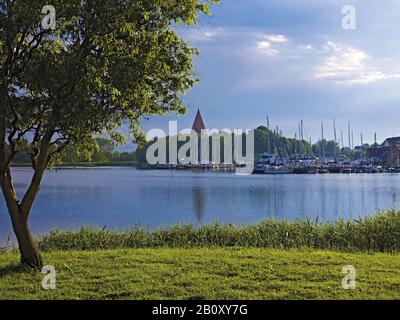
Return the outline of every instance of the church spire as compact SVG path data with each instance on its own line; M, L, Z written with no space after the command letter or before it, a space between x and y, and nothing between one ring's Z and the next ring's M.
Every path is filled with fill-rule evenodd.
M192 129L193 130L199 134L201 133L201 131L206 129L206 128L203 121L202 116L199 109L198 110L193 124Z

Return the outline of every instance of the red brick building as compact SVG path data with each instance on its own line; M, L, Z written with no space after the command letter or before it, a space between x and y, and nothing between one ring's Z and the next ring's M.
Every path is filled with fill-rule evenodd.
M400 167L400 137L387 138L381 145L372 147L367 150L368 157L374 161L386 165L396 167Z

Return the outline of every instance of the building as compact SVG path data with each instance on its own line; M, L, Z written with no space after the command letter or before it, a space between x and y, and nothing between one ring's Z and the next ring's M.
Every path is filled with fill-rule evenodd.
M367 150L367 154L370 159L376 163L396 167L400 167L400 137L394 137L386 139L381 145L375 145Z
M202 132L202 130L206 130L206 128L200 111L199 108L196 114L195 119L192 126L192 130L193 130L197 133L198 137L200 137ZM199 164L207 164L210 162L208 161L202 161L202 157L201 155L202 151L201 146L201 141L199 138L198 149L198 158Z
M200 112L200 110L198 110L193 124L192 129L193 130L199 134L201 134L202 129L203 130L206 130L206 128Z

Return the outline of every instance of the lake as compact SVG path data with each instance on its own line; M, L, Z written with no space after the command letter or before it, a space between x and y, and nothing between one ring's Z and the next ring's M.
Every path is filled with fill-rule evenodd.
M288 219L292 220L318 217L320 221L334 221L340 218L348 219L375 214L379 209L400 208L400 175L393 174L317 175L265 175L241 176L225 173L198 173L186 171L143 171L132 168L76 168L52 170L46 172L40 193L34 205L30 220L33 232L38 236L56 228L65 230L76 229L82 226L95 226L121 230L137 225L153 229L159 227L182 223L205 224L217 221L238 224L254 223L266 218ZM32 173L30 169L13 169L15 185L19 194L25 190ZM0 202L0 241L4 241L12 231L2 196Z

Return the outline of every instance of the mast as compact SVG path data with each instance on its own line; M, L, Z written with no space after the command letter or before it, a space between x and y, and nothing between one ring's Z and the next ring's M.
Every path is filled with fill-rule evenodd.
M301 121L301 139L303 142L304 138L304 124L302 119Z
M341 147L344 148L344 141L343 136L343 132L341 129Z
M323 161L325 156L324 151L324 130L323 121L321 124L321 135L322 139L321 142L322 156L321 154Z
M301 125L299 121L298 126L298 141L297 138L297 132L296 135L295 144L297 145L297 143L299 147L298 151L299 149L299 155L301 152L301 141L300 143L301 137ZM296 147L296 155L297 153L297 146Z
M362 160L364 159L364 147L363 138L363 134L361 131L361 146Z
M267 116L267 150L268 154L271 154L270 136L270 129L269 116Z
M351 125L349 121L348 123L348 144L350 150L351 148Z
M351 130L351 137L352 145L352 149L354 149L354 139L353 130Z
M336 124L335 119L333 119L334 133L334 138L336 144L337 142L337 137Z
M334 135L334 139L335 143L334 148L334 156L336 162L337 154L336 150L337 140L336 124L336 123L335 119L333 119Z

